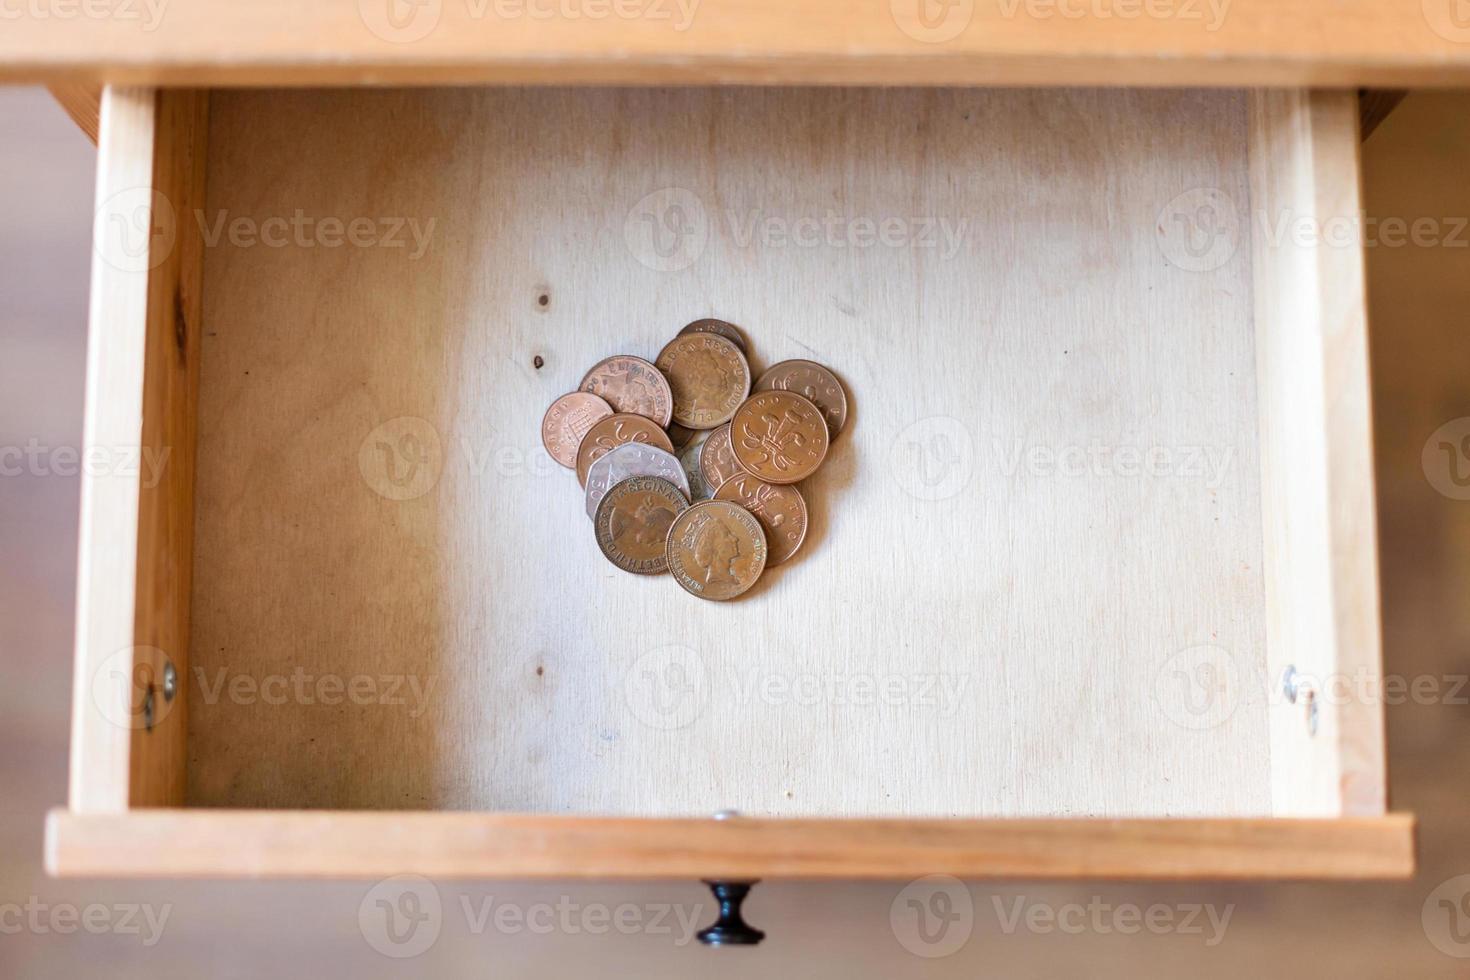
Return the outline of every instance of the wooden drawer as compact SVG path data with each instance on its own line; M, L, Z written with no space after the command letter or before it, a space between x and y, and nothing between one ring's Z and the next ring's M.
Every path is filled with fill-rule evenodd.
M806 876L1401 877L1413 871L1412 817L1387 813L1362 251L1350 230L1359 212L1357 100L1345 93L1097 90L586 89L234 91L107 89L103 106L86 436L89 452L143 446L140 468L84 478L71 804L49 820L48 866L66 875ZM573 478L543 457L536 427L546 406L600 356L654 353L685 321L715 314L744 326L760 363L810 355L845 377L855 416L807 493L815 512L806 552L736 604L699 603L665 580L620 575L598 556Z

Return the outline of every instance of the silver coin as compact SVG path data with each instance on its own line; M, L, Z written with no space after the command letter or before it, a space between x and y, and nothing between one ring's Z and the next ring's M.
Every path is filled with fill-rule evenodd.
M702 430L695 433L693 437L679 453L679 460L685 472L691 492L690 497L691 503L712 498L714 492L704 477L700 464L700 455L704 444L714 430Z
M589 519L595 519L598 506L613 486L633 477L648 476L663 479L671 483L687 497L690 493L690 485L684 469L679 460L665 450L643 443L627 443L617 447L592 463L589 469L585 490L585 505Z

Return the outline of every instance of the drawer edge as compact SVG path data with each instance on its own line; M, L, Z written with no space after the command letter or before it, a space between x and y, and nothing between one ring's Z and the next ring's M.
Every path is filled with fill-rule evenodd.
M1266 818L1112 819L875 819L655 818L418 811L255 811L158 808L117 813L75 813L60 808L47 815L46 867L58 877L374 878L410 872L433 878L663 879L697 877L731 879L901 879L940 872L971 879L1246 880L1382 880L1410 878L1415 869L1415 817L1411 814L1325 819Z

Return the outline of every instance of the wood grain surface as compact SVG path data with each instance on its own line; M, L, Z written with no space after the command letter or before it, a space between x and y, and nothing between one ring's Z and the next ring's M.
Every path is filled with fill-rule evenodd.
M1382 673L1363 241L1358 235L1337 236L1361 223L1358 104L1354 94L1260 91L1250 95L1253 277L1260 423L1269 678L1278 686L1289 670L1301 680L1295 702L1278 693L1271 711L1272 786L1275 811L1303 815L1381 814L1385 807L1383 704L1356 695Z
M1414 822L1408 815L1326 820L1231 819L1107 820L657 820L514 814L182 810L143 810L125 816L81 815L55 810L48 820L48 868L59 875L196 877L200 876L369 878L407 872L435 878L903 878L940 873L969 878L1188 880L1391 879L1412 874Z
M1271 812L1249 242L1237 232L1201 267L1170 202L1217 188L1246 216L1246 100L1232 92L514 91L214 93L210 134L206 252L188 800L202 806L434 808L697 816L730 806L755 815L1259 815ZM833 367L849 388L854 414L821 472L805 484L813 525L803 553L734 605L699 604L665 579L621 575L598 556L572 475L547 462L536 435L544 408L610 353L652 355L688 320L715 314L742 326L758 364L806 356ZM329 246L282 227L296 215L396 229L400 245ZM1221 656L1241 673L1230 711L1199 714L1196 670ZM276 247L230 233L235 220L288 240ZM420 250L406 222L434 228Z
M1470 28L1452 0L1127 0L622 0L616 4L585 0L318 0L309 4L291 0L138 0L90 5L86 16L42 3L18 4L0 36L0 81L253 86L292 85L513 83L756 84L1171 85L1397 87L1465 84L1470 78Z

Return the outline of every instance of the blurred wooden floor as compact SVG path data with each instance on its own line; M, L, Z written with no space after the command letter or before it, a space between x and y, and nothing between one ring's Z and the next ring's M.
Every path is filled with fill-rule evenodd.
M65 793L76 494L74 478L0 478L0 854L0 913L8 903L146 902L173 906L162 940L150 949L131 936L0 931L0 978L137 978L382 976L563 977L573 974L732 977L749 975L984 977L1215 977L1445 978L1470 976L1470 960L1447 958L1429 944L1420 911L1437 883L1470 871L1470 719L1466 704L1403 704L1388 708L1392 806L1420 814L1422 871L1411 884L1362 886L976 886L977 927L967 946L946 959L916 959L895 942L887 918L897 885L764 885L746 910L773 938L755 952L672 948L668 935L473 935L459 922L419 959L397 961L374 953L357 931L362 884L55 882L41 872L41 817ZM1470 414L1470 235L1460 231L1461 246L1374 246L1369 257L1387 671L1408 677L1452 678L1470 673L1470 501L1452 501L1433 490L1420 463L1425 440L1444 422ZM0 389L0 447L35 438L55 446L78 444L93 149L41 91L0 89ZM1374 217L1461 219L1470 214L1470 94L1414 94L1365 144L1367 204ZM1198 936L1001 934L989 909L991 895L1056 904L1099 896L1108 901L1235 904L1225 941L1206 949ZM711 913L707 893L692 881L659 886L470 885L441 887L447 909L486 898L519 902L684 902Z

